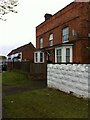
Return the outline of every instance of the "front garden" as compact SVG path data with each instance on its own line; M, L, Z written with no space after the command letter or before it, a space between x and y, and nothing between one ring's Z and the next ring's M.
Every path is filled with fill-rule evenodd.
M26 73L25 73L13 71L11 72L7 72L3 73L2 82L3 80L3 118L73 118L87 118L88 116L88 100L82 99L83 98L78 98L69 94L67 94L57 90L47 88L46 86L46 82L44 81L33 81L29 79L28 78Z

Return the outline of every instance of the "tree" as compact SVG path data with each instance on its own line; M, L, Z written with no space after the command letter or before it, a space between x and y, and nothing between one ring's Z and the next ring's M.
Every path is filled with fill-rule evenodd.
M3 18L3 16L11 12L16 13L18 12L15 10L15 8L18 4L18 0L0 0L0 19L5 21L6 19Z
M0 60L5 60L6 58L6 56L0 56Z

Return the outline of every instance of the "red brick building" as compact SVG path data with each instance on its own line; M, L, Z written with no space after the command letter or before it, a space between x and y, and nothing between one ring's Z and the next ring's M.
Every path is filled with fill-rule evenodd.
M10 61L14 60L15 61L29 61L33 62L34 60L34 54L35 48L31 42L30 43L23 46L19 47L18 48L11 51L7 56L8 56L8 60Z
M66 7L59 11L55 14L54 15L48 14L45 15L45 21L36 27L36 49L37 49L34 53L34 62L37 63L42 63L47 61L55 63L90 63L90 49L87 48L90 47L90 2L72 2L72 3L66 6Z

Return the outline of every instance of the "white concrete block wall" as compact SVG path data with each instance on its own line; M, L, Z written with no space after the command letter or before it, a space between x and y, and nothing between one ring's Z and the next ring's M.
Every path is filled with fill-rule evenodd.
M69 93L73 92L72 93L78 96L87 97L89 97L90 99L90 64L66 64L68 65L62 64L48 64L47 67L47 86L50 87L58 89L65 92Z

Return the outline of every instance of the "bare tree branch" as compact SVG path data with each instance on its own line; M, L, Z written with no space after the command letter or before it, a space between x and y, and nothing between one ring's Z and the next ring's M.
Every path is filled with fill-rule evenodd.
M18 12L15 10L15 8L18 4L18 0L0 0L0 18L2 21L3 19L4 21L3 16L11 12L16 13Z

